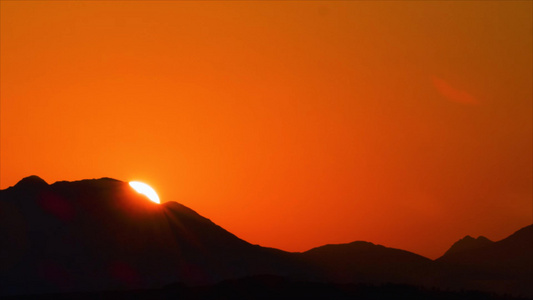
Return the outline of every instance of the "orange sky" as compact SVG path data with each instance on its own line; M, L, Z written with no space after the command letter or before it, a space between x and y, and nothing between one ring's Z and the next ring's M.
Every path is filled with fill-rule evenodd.
M452 243L465 235L484 235L496 241L533 222L533 124L532 2L490 1L279 2L77 1L1 1L1 67L0 188L6 188L32 173L50 182L105 177L146 182L157 190L162 201L180 201L250 243L301 252L323 244L365 240L414 252L432 258L440 256Z

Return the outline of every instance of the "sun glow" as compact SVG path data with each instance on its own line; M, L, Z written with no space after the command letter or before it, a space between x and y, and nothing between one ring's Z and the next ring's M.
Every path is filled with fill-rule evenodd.
M129 184L135 191L146 196L147 197L152 201L156 203L160 204L160 200L156 192L153 188L146 184L142 182L134 181L130 181Z

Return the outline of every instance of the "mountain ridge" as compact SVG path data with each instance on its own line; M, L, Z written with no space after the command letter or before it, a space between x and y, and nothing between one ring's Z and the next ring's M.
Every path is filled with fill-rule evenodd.
M460 289L469 288L493 292L533 295L528 283L533 276L533 267L529 270L528 241L533 241L533 225L527 226L501 241L491 242L484 238L465 237L454 244L451 249L458 243L471 245L449 253L434 261L411 252L362 241L319 246L304 252L291 252L250 244L184 205L171 201L158 205L132 190L127 183L112 178L86 179L78 181L60 181L50 184L35 175L23 179L13 186L0 191L0 265L0 295L111 289L129 289L157 287L176 282L191 284L210 284L225 280L267 274L302 280L344 283L397 283ZM484 243L483 247L471 246L475 244Z

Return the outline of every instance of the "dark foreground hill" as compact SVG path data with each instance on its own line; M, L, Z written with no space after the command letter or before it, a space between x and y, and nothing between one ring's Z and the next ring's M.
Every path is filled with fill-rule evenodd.
M531 260L532 226L526 227L503 241L457 247L460 251L449 251L440 259L433 261L413 253L364 242L319 247L303 253L290 253L247 243L188 208L175 202L168 202L158 206L131 189L127 183L108 178L70 182L59 182L49 185L38 177L32 176L22 180L14 186L0 192L0 296L5 295L85 292L108 290L128 290L158 288L174 283L196 286L211 285L204 290L213 291L220 281L268 274L280 276L301 288L296 282L332 283L330 287L342 283L382 284L387 283L432 286L457 289L468 288L504 293L532 296L533 269ZM192 289L182 286L181 290L188 292ZM245 281L237 281L240 287Z
M65 300L69 299L84 300L92 300L97 299L104 300L139 299L159 300L168 299L195 300L217 300L221 299L244 300L268 300L272 299L285 300L308 299L341 300L349 299L366 300L397 300L401 299L416 300L528 300L526 298L475 291L454 291L420 287L411 285L391 284L372 285L368 284L343 284L292 280L274 275L264 275L231 280L226 280L209 286L188 286L181 284L169 285L159 289L154 289L119 291L109 291L53 294L46 294L34 296L17 296L7 297L6 300L41 299Z

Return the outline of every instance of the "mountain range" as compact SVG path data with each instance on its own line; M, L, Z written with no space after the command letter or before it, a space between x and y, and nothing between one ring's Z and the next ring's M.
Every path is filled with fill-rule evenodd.
M250 244L179 203L171 201L157 205L134 191L127 183L109 178L94 179L71 182L61 181L50 185L36 175L21 179L15 186L0 191L0 296L160 288L175 283L193 286L206 285L253 276L279 276L286 279L320 283L351 284L355 283L374 284L389 283L457 290L466 289L533 297L533 224L521 229L507 238L494 242L482 237L475 239L469 236L458 241L440 258L432 260L410 252L361 241L345 244L321 246L302 253L296 253Z

